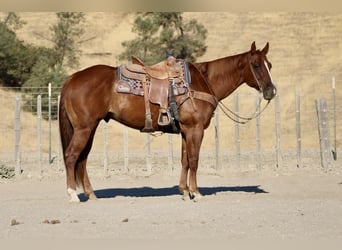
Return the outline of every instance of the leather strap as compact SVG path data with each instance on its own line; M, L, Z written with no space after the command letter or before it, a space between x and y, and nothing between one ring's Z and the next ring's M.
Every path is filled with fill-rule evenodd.
M152 124L152 118L151 114L149 97L148 90L146 82L146 77L145 74L142 78L142 83L144 92L145 110L145 126L142 130L142 132L153 132L155 131Z
M218 101L216 97L212 95L205 92L197 91L193 91L193 90L188 92L186 97L180 101L179 107L186 101L189 99L193 100L192 99L192 98L208 102L215 108L217 107L218 103Z
M196 91L192 91L189 93L192 93L193 97L193 98L208 102L213 105L213 106L215 109L218 103L218 101L216 97L210 94L204 92Z

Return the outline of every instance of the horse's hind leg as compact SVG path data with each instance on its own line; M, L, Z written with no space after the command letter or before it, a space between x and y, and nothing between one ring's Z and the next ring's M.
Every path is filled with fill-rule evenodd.
M82 152L77 163L76 168L77 179L81 182L84 192L85 195L91 200L96 200L97 198L94 192L89 179L86 167L87 159L92 146L95 131L94 129L90 136L86 146Z
M65 158L67 186L67 191L70 197L70 202L78 202L80 201L77 194L76 189L76 180L75 173L76 163L78 162L80 155L85 148L92 133L92 129L88 128L81 129L74 129L74 133L65 153Z
M79 182L81 182L84 192L85 196L89 198L91 200L96 200L97 198L94 192L90 182L86 168L86 165L87 159L86 159L79 161L77 164L76 171L77 177Z

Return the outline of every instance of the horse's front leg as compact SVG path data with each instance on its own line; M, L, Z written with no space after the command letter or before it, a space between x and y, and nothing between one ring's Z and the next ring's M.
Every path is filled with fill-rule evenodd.
M184 134L182 132L182 143L181 162L182 166L180 180L179 185L179 189L182 195L183 195L182 198L184 200L188 200L190 196L189 189L187 182L188 178L189 165L187 152L186 139Z
M204 132L203 128L197 127L199 128L194 128L190 129L184 134L185 138L186 156L182 156L182 161L186 157L187 161L187 169L189 169L189 185L188 190L190 199L196 201L202 197L198 189L197 182L197 173L199 158L200 147L203 139ZM182 176L185 169L183 164L182 171ZM183 191L183 198L185 194Z

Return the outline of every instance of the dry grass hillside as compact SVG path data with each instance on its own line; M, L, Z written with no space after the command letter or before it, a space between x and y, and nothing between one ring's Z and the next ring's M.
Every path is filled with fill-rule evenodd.
M315 112L315 100L320 96L325 96L328 100L328 104L331 105L331 77L336 76L338 114L337 119L337 132L338 146L341 142L342 120L342 94L341 90L342 72L342 14L323 13L267 12L234 13L226 12L184 12L184 19L195 18L208 29L207 46L207 53L197 61L206 61L242 52L249 50L252 41L256 41L257 47L262 48L266 42L270 43L269 58L273 65L272 74L278 86L281 108L281 122L284 146L295 147L295 109L294 99L295 91L299 92L301 97L303 144L312 147L317 147ZM121 63L116 57L123 49L121 42L132 39L134 35L131 31L132 24L134 19L134 13L108 12L91 12L86 14L86 33L83 38L86 42L79 44L82 52L80 69L96 64L104 64L117 65ZM28 43L50 45L48 41L42 37L49 37L49 26L56 21L54 13L25 12L20 14L21 18L28 23L18 31L19 37ZM274 115L273 106L262 115L262 133L263 143L271 147L274 147ZM253 91L246 87L239 88L241 95L241 113L249 113L253 110L254 98ZM229 144L225 138L234 138L234 123L221 116L222 133L223 137L222 144ZM241 131L242 136L251 137L254 132L253 124L246 125L246 129ZM225 103L232 105L232 97L228 97Z

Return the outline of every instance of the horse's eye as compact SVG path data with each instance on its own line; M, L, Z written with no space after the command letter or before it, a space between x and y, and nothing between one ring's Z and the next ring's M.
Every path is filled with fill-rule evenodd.
M254 68L258 69L256 68L260 68L260 64L259 63L255 63L253 64Z

